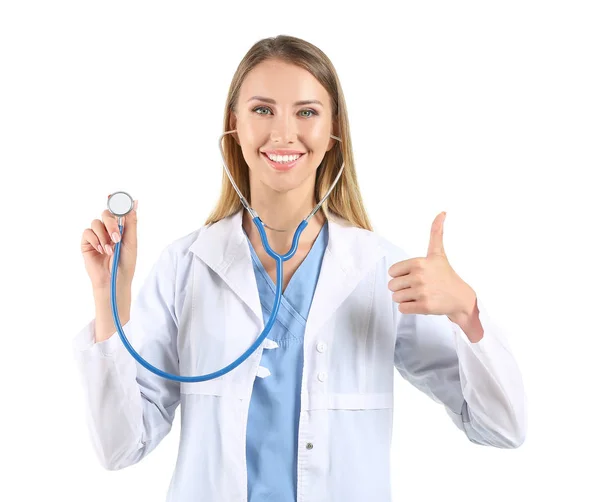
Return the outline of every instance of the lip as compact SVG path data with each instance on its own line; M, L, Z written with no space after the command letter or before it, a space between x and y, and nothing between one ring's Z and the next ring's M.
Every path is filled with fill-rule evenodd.
M285 172L290 170L302 159L305 154L300 152L297 153L301 155L298 159L292 162L284 164L280 164L271 160L266 154L265 152L261 152L261 154L269 165L276 170ZM294 153L289 153L292 154Z
M296 154L301 155L307 152L297 151L289 149L273 149L271 150L267 150L261 151L262 153L278 155L294 155Z

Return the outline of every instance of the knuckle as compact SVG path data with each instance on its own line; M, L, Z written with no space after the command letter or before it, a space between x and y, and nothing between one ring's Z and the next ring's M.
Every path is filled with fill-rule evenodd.
M94 220L91 225L91 229L96 233L99 234L103 232L104 228L104 224L99 220Z
M104 225L100 222L99 222L93 226L96 227L92 230L94 234L102 244L106 241L106 234Z
M105 223L113 221L116 221L116 217L107 209L103 211L102 215L102 219Z

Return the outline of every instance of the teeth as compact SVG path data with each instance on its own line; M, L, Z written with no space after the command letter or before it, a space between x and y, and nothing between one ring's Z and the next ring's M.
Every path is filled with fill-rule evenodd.
M268 154L269 159L276 162L281 163L285 163L292 162L296 160L301 156L299 155L283 155L285 156Z

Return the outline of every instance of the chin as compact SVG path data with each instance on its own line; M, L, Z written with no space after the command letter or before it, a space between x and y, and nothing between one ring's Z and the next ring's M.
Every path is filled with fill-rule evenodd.
M262 165L257 169L252 170L252 175L260 181L260 183L277 192L285 192L299 187L308 176L304 173L298 172L276 172L272 170L266 170Z
M315 166L314 169L307 169L307 166L298 166L298 169L294 168L288 171L283 171L279 172L269 167L262 159L259 163L250 168L250 175L259 181L263 185L275 192L282 194L299 188L310 180L311 176L315 177L318 166Z
M267 187L275 192L282 194L293 190L299 187L300 185L299 183L287 182L283 180L279 182L270 180L262 180L262 183Z

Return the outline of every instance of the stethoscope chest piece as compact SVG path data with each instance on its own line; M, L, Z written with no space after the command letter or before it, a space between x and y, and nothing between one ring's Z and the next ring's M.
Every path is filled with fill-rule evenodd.
M118 191L111 194L107 202L107 207L110 212L114 215L118 217L122 217L129 213L133 209L134 201L132 197L126 192L122 191Z

